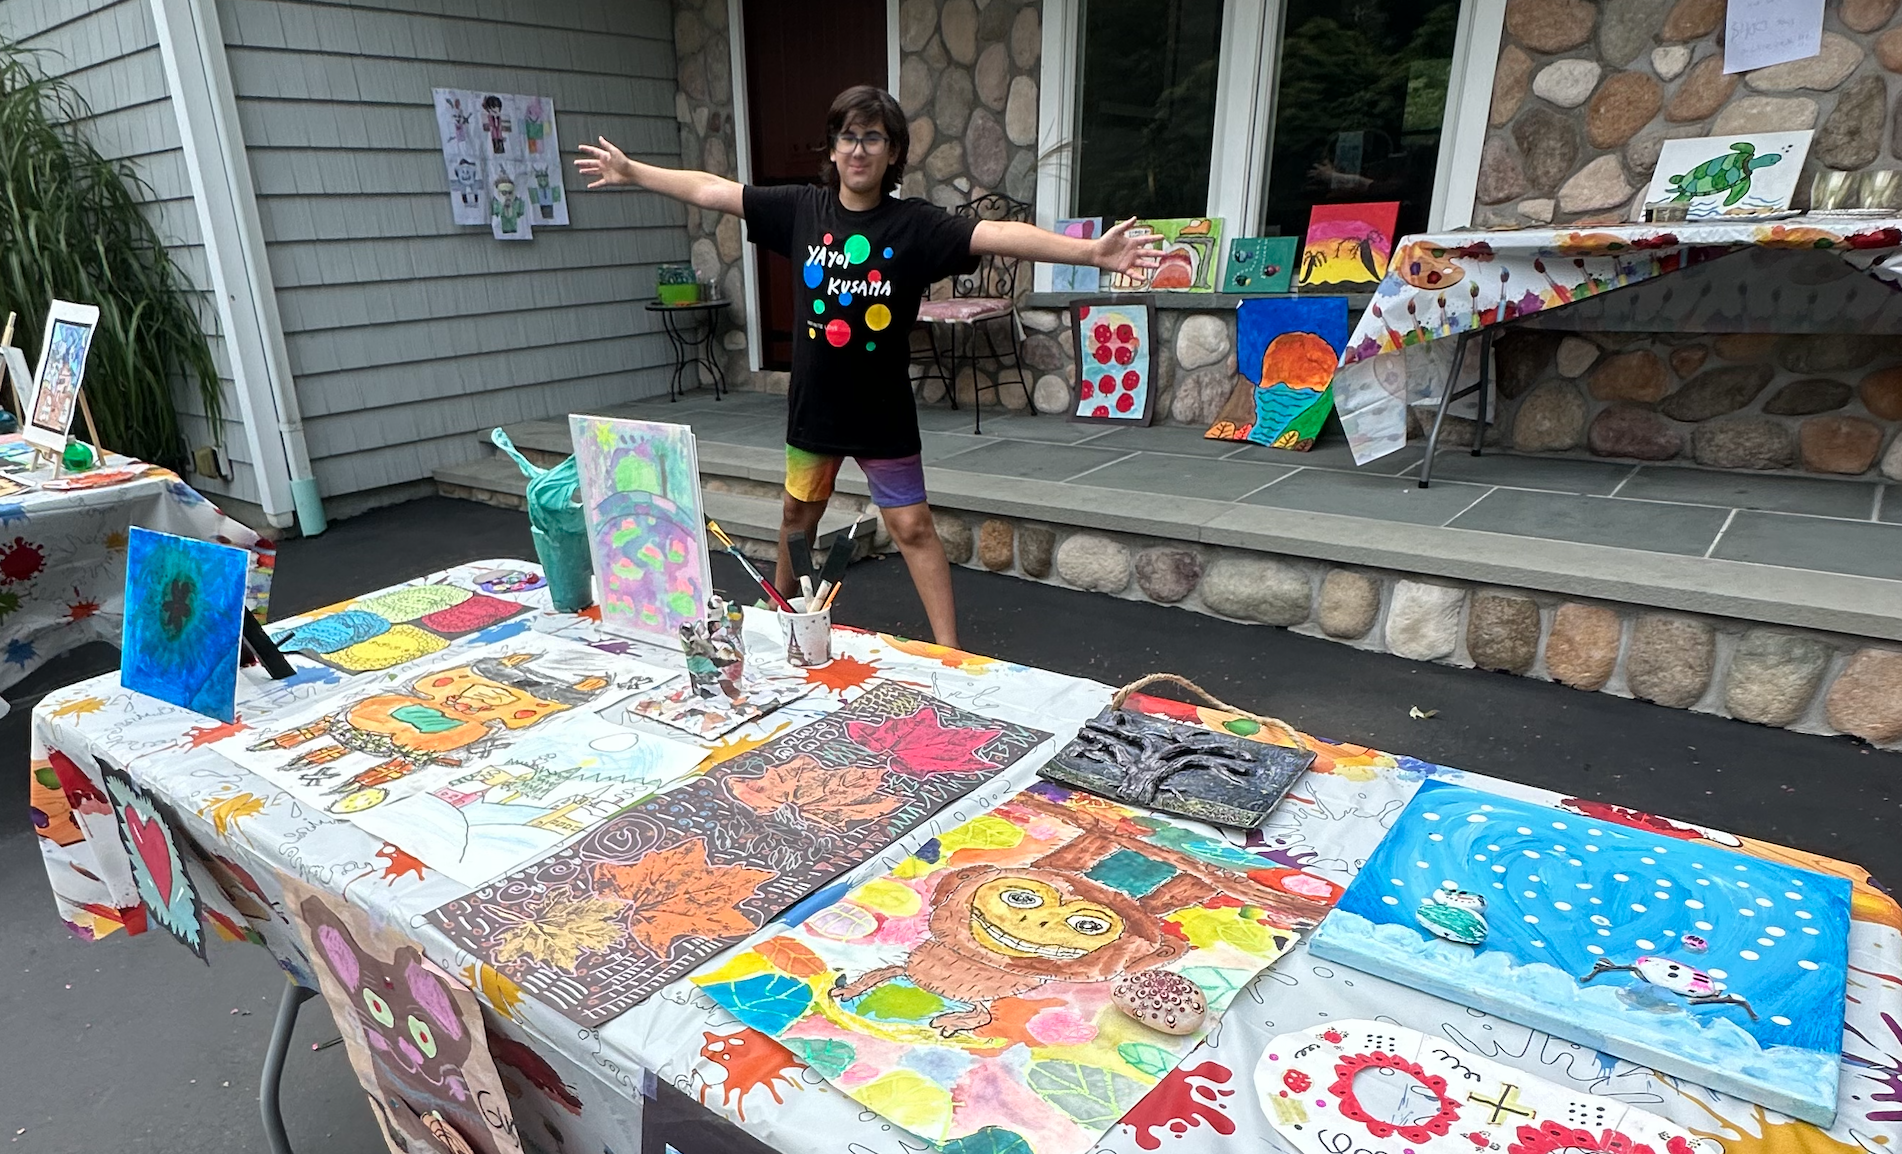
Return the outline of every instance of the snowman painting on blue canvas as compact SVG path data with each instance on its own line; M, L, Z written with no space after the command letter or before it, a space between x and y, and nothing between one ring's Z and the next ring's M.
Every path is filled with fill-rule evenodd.
M1311 952L1827 1127L1835 1112L1842 1042L1850 894L1849 881L1693 841L1685 841L1443 782L1424 783L1311 941Z

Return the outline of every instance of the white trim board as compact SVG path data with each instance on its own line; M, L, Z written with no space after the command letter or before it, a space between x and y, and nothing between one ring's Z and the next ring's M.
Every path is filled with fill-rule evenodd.
M1476 202L1478 177L1489 120L1492 90L1503 31L1506 0L1462 0L1429 217L1428 230L1438 232L1470 226Z
M741 185L749 184L752 180L750 123L745 52L745 33L743 15L743 0L726 0L733 104L731 122L734 134L735 175ZM749 371L758 372L762 366L757 250L746 235L746 225L742 215L741 262L745 300L745 326ZM888 0L888 12L898 1Z

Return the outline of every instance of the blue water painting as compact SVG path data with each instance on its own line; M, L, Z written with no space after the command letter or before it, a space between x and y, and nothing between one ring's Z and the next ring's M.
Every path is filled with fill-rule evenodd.
M235 719L235 696L249 554L242 549L132 527L129 538L121 652L121 684L126 688L231 724Z
M1311 952L1826 1126L1835 1112L1845 993L1850 882L1691 840L1681 840L1442 782L1426 782L1311 940Z

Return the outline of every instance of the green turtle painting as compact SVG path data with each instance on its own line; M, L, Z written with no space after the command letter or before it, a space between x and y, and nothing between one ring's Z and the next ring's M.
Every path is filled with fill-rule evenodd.
M1777 164L1783 159L1779 152L1758 156L1754 145L1748 142L1738 142L1731 145L1728 152L1698 164L1687 172L1669 177L1669 185L1676 190L1673 202L1686 202L1696 197L1712 196L1729 190L1722 204L1727 207L1735 204L1748 194L1751 186L1751 175L1754 171Z
M1416 921L1433 935L1454 943L1477 946L1484 942L1490 930L1485 917L1486 901L1483 896L1460 889L1449 881L1421 901L1416 913Z

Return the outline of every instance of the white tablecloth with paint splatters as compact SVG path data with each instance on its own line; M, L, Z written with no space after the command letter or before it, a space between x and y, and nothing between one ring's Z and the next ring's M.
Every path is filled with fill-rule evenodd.
M347 895L409 931L431 958L471 983L493 1013L495 1029L554 1057L580 1104L565 1101L553 1121L613 1134L617 1096L636 1099L648 1070L779 1150L804 1154L905 1154L934 1148L842 1095L766 1037L743 1027L685 978L600 1028L583 1028L531 998L424 922L427 912L469 889L347 820L318 810L210 748L234 730L122 690L110 675L55 693L34 712L33 796L47 868L63 915L83 937L122 929L137 901L111 817L86 797L99 786L101 763L117 765L176 812L181 830L243 882L244 936L263 941L290 970L299 964L277 904L276 870ZM1840 1111L1828 1133L1585 1048L1313 957L1300 945L1243 990L1207 1041L1117 1122L1098 1148L1107 1153L1284 1150L1253 1090L1253 1073L1272 1037L1336 1018L1384 1019L1449 1038L1471 1051L1570 1088L1640 1106L1721 1141L1729 1154L1841 1154L1897 1148L1902 1139L1902 910L1854 868L1699 827L1656 819L1370 749L1296 735L1318 758L1263 829L1229 839L1270 866L1299 868L1340 885L1351 880L1420 783L1434 777L1568 808L1849 876L1856 882ZM793 705L703 745L712 765L850 701L878 678L911 685L968 710L1053 731L1061 743L1109 700L1106 685L881 635L836 631L834 663L802 674L786 665L774 618L749 612L745 638L752 668L809 679L816 691ZM296 676L274 684L248 672L241 683L237 726L254 728L352 689L396 681L402 670L354 675L298 657ZM418 580L462 585L532 605L537 611L503 624L622 652L629 644L605 637L590 618L549 612L546 591L505 591L494 571L533 572L522 562L490 560ZM835 883L836 892L890 868L929 838L988 809L1034 779L1035 755L951 806ZM1141 698L1142 708L1214 726L1230 715ZM674 656L636 646L634 655L658 665ZM699 972L713 971L744 945L710 960ZM752 940L781 932L776 922Z
M10 473L0 479L0 489L22 482L30 488L0 495L0 691L6 690L53 657L95 640L120 643L128 535L132 526L232 545L252 553L247 604L264 610L275 556L273 543L230 518L171 471L112 456L99 469L54 480L50 467L34 472ZM47 483L98 487L45 488ZM11 441L0 437L0 451Z

